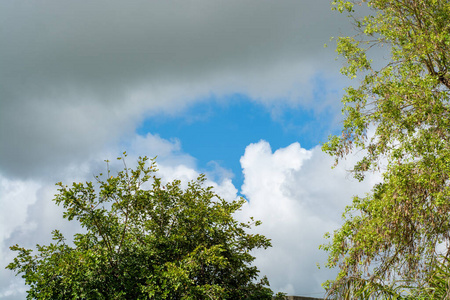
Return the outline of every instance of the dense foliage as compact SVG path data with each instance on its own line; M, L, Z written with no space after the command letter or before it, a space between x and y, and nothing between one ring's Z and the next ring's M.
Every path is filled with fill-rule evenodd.
M140 158L136 169L126 168L113 177L108 173L106 180L102 180L102 174L96 177L98 182L75 183L70 187L58 182L59 190L54 202L65 207L64 217L70 220L77 219L86 232L75 235L72 247L58 230L53 232L53 238L56 242L46 246L37 245L37 255L31 250L14 245L11 249L18 252L17 258L6 267L21 274L30 288L26 299L272 299L272 293L265 278L255 283L259 271L251 264L254 258L249 252L253 249L270 247L270 241L262 235L246 233L248 229L260 222L240 223L233 218L233 213L241 208L245 200L226 201L212 191L212 187L202 187L205 179L202 175L183 191L178 180L164 186L154 175L155 161L148 167L146 158ZM96 194L95 186L100 190Z
M330 243L322 247L329 252L328 266L341 268L336 280L327 283L328 293L339 298L363 299L384 297L392 298L410 295L432 289L436 274L445 274L437 271L448 269L448 249L450 242L450 107L449 99L450 83L450 2L446 0L371 0L355 1L335 0L333 4L334 9L348 14L353 22L357 31L356 36L337 38L337 52L347 61L341 72L359 81L356 85L348 87L342 100L345 119L341 136L332 136L322 149L336 158L336 163L355 150L361 151L365 156L354 166L353 175L361 181L368 171L381 171L383 180L366 197L354 197L353 204L346 208L344 225L332 235ZM368 14L360 18L361 11ZM390 50L390 57L383 55ZM448 289L448 284L440 286Z

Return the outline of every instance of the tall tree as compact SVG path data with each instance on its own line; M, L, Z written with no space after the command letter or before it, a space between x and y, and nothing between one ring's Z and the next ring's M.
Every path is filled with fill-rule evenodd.
M62 234L58 231L53 232L55 243L45 246L37 245L37 253L17 245L10 247L19 254L7 267L21 274L29 288L27 299L272 299L272 293L265 278L255 283L259 271L251 264L254 258L249 252L253 249L270 247L270 241L262 235L246 233L248 228L260 222L240 223L233 218L233 213L241 208L245 200L226 201L213 192L212 188L203 186L206 177L201 176L183 191L178 180L165 185L155 175L155 161L146 167L147 158L140 158L136 169L126 168L113 177L108 173L106 181L102 179L102 175L96 177L98 182L75 183L70 187L59 183L59 192L54 200L65 207L64 217L70 220L76 219L87 232L74 236L73 246L66 243ZM99 192L94 191L97 185Z
M341 136L331 136L322 149L336 158L336 163L355 150L360 150L365 155L354 167L352 171L356 179L363 180L368 171L382 171L382 182L374 186L372 192L364 197L355 197L352 204L346 210L344 215L345 223L333 234L329 243L322 247L329 252L328 267L339 267L340 271L336 279L326 284L329 294L341 298L348 297L353 299L396 295L401 286L412 294L416 288L426 288L437 264L449 262L445 259L438 263L440 255L448 256L450 240L450 78L450 2L446 0L371 0L355 1L335 0L332 4L333 8L350 16L358 33L354 36L338 37L337 42L337 51L346 61L341 73L358 80L357 85L348 87L342 100L345 119ZM367 16L357 18L359 6L369 8ZM390 57L382 57L376 47L382 47L390 51Z

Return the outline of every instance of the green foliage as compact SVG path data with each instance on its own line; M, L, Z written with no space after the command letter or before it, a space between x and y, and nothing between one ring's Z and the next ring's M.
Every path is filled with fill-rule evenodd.
M344 225L333 234L329 243L321 247L329 252L328 267L340 267L340 272L336 279L325 284L330 295L355 299L382 298L392 299L406 295L413 295L416 290L425 289L432 284L430 275L437 267L436 246L444 242L450 242L450 105L449 101L450 81L449 65L450 53L450 2L445 0L374 0L352 1L337 0L333 2L333 9L347 13L352 19L358 34L351 37L341 37L337 39L337 51L346 61L341 73L358 80L359 86L348 87L342 100L345 119L341 136L330 137L329 142L323 145L323 150L336 158L336 163L355 150L362 150L365 155L354 167L352 171L356 179L363 180L366 172L379 171L383 172L382 182L374 187L371 193L364 197L355 197L352 204L346 209ZM382 46L390 50L390 59L380 58L375 65L368 55L377 51L370 51ZM357 19L355 12L361 4L370 7L369 15Z
M54 201L65 208L64 217L70 220L76 219L87 232L75 235L73 245L69 246L60 232L56 230L52 234L55 242L47 246L37 245L37 254L16 245L10 248L19 255L6 267L22 275L29 288L27 299L271 299L273 293L268 287L268 282L265 277L259 282L255 282L259 272L255 266L250 266L255 258L248 252L253 249L270 247L270 240L258 234L248 234L247 230L260 222L241 223L235 220L232 215L245 203L244 199L228 202L214 193L211 187L204 187L205 176L201 175L196 181L191 182L184 191L180 186L180 180L164 185L154 175L156 167L154 160L147 166L148 158L139 158L137 169L126 168L113 177L109 173L105 181L101 174L95 178L100 192L96 193L93 182L75 183L70 187L58 182L59 190Z

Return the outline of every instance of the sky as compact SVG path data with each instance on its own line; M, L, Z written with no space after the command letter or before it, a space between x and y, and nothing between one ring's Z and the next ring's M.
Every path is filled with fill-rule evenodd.
M290 295L323 296L321 283L336 276L336 271L323 268L327 255L317 247L325 242L322 235L339 227L344 207L350 203L353 195L364 195L378 179L374 174L361 183L351 178L347 171L358 158L351 156L332 170L334 159L321 152L320 146L330 134L339 134L342 122L340 98L349 82L338 72L343 62L337 59L330 37L353 34L349 19L331 10L329 0L227 1L196 0L162 1L70 1L64 0L28 1L4 0L0 2L0 174L0 300L25 299L26 287L23 280L4 268L15 257L8 247L15 244L27 247L49 243L52 229L60 229L68 238L80 230L77 224L62 219L62 209L53 203L56 182L92 181L94 175L106 170L105 159L113 160L126 150L130 166L141 156L158 157L159 175L166 181L179 179L186 183L205 172L209 183L225 199L246 198L247 202L235 218L246 221L251 216L263 222L255 230L272 240L273 248L253 252L262 275L267 275L272 290L285 292Z

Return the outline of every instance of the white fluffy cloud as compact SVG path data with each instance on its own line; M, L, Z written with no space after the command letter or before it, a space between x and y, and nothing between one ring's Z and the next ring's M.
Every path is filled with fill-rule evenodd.
M322 153L319 147L306 151L297 142L285 148L279 149L272 153L269 143L261 141L247 147L241 162L245 178L241 193L249 200L239 217L245 219L252 216L263 223L256 231L272 239L273 247L263 251L256 251L256 264L260 269L262 275L267 275L274 290L286 292L291 295L322 296L323 292L320 284L328 279L332 279L335 273L324 268L318 269L316 263L323 265L327 255L317 248L326 241L322 238L325 233L338 228L343 208L350 203L353 195L363 195L376 180L377 176L370 176L363 184L348 178L345 169L345 164L333 170L331 168L333 160Z
M20 299L15 298L18 294L23 297L20 293L24 293L25 288L22 280L18 280L12 277L10 273L3 268L12 261L14 254L7 248L10 246L9 242L15 239L11 236L16 232L30 232L35 229L36 224L32 222L26 222L29 216L27 208L37 201L36 193L42 187L38 183L31 181L11 180L0 175L0 269L0 299L10 299L9 297L14 297L12 299ZM3 199L12 199L7 202Z
M27 210L22 209L36 202L36 193L41 186L37 183L32 181L10 180L0 175L0 185L1 197L4 199L14 199L14 201L8 202L0 202L0 212L1 216L0 221L0 241L9 238L13 230L24 225L27 218ZM3 256L0 251L0 257L4 257Z

